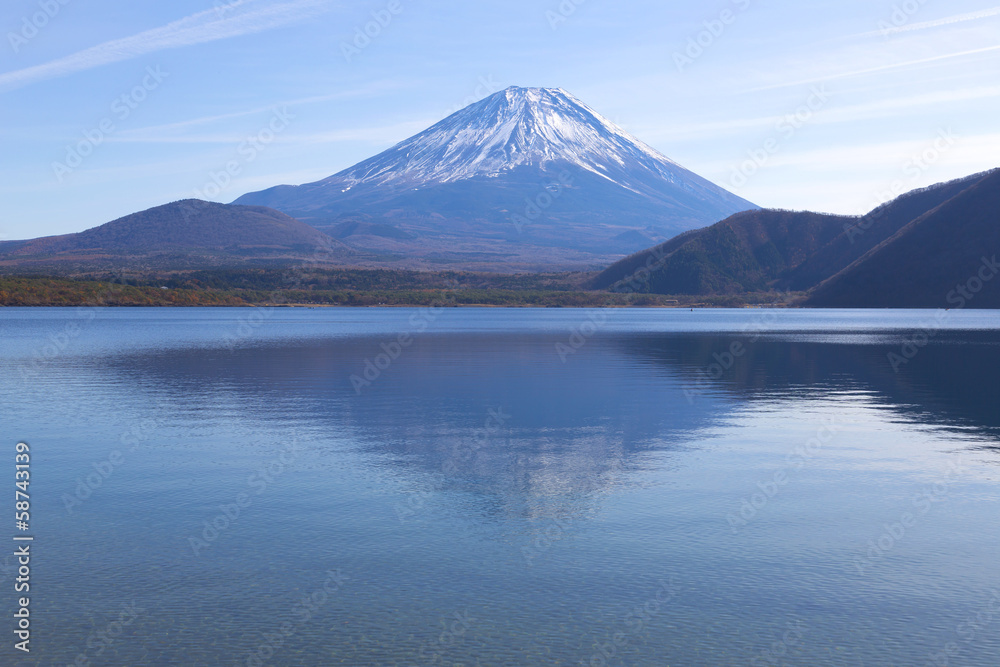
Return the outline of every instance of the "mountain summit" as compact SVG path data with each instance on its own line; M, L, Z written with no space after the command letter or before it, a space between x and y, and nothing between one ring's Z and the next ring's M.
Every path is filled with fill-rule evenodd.
M79 233L0 243L0 266L36 267L41 270L53 267L87 270L134 268L169 270L218 266L237 266L265 262L269 264L296 263L307 261L347 264L355 259L352 251L314 228L280 212L262 207L236 206L191 199L170 203L132 214Z
M523 88L511 87L463 109L425 131L368 160L316 184L334 183L347 185L404 183L410 185L453 182L478 177L498 177L522 167L554 170L568 166L575 166L630 189L648 189L651 196L664 196L662 179L692 192L703 190L706 196L720 196L736 205L749 208L753 206L699 178L630 135L562 89Z
M363 162L323 180L300 186L280 186L241 197L234 203L271 206L359 247L424 263L509 264L510 268L583 266L599 264L660 239L715 222L733 213L757 207L678 165L629 134L562 89L511 87L462 109L428 129Z

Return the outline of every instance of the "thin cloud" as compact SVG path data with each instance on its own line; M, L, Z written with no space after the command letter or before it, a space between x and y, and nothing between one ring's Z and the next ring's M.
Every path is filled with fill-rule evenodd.
M330 101L356 98L371 95L394 87L381 84L373 84L359 88L322 95L318 95L289 100L278 101L268 105L245 110L196 118L177 122L127 130L119 134L116 139L122 141L175 141L176 135L169 134L195 127L271 111L277 108L293 107Z
M947 17L935 20L899 26L888 27L881 30L864 33L860 36L888 35L906 32L929 29L963 22L979 20L995 16L1000 15L1000 7L995 7L989 9Z
M253 9L253 0L242 0L221 8L203 11L159 27L127 37L107 42L43 64L0 74L0 91L15 89L42 80L59 77L163 50L188 46L261 32L293 23L329 10L328 0L297 0Z
M307 145L322 143L354 142L359 141L391 146L409 137L430 127L434 121L427 119L423 119L389 125L337 130L290 137L291 141Z
M766 165L770 171L785 167L812 173L824 173L839 170L853 170L862 173L885 168L892 178L906 181L909 176L902 170L905 164L933 146L937 137L930 134L924 138L897 141L819 148L778 154L772 157ZM934 165L967 165L967 175L995 166L995 157L1000 147L1000 133L986 133L967 136L956 132L956 144L942 155ZM732 170L735 166L732 162L726 168L719 162L711 167Z
M1000 97L1000 86L980 86L957 90L945 90L902 98L887 99L874 102L819 110L808 124L832 124L898 116L900 111L911 114L916 110L929 106L952 105L975 100L990 99ZM785 116L781 114L748 118L739 118L687 124L672 124L668 127L646 126L637 130L636 135L653 142L679 142L723 135L741 135L747 130L757 130L775 127Z
M168 136L169 133L211 123L257 114L274 108L281 105L272 105L264 107L260 107L248 110L204 117L144 128L128 130L118 135L117 139L127 141L131 140L144 141L148 137L154 137L150 141L160 140L169 141L177 140L175 136Z
M424 119L382 126L364 127L296 135L292 134L282 135L280 139L281 143L287 145L315 145L321 143L363 142L379 145L393 145L430 126L432 121ZM223 144L237 145L247 139L247 133L233 132L179 136L170 136L159 132L114 136L107 138L110 143ZM264 108L260 111L274 110L274 106Z
M744 92L757 92L804 85L860 76L932 63L962 57L1000 50L1000 44L988 47L975 49L915 60L896 63L859 70L831 74L802 80L769 85L750 89Z

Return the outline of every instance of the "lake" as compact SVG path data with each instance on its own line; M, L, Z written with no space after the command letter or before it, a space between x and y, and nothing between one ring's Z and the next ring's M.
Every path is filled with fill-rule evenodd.
M27 442L31 453L31 653L16 651L10 630L0 652L3 665L983 665L1000 665L1000 311L435 309L4 309L0 310L0 439L13 481L15 443ZM17 561L10 546L0 564L3 614L14 612Z

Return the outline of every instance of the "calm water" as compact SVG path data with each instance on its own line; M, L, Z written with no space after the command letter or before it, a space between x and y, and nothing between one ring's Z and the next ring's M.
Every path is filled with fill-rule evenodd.
M14 443L25 439L32 447L32 653L18 656L5 629L0 665L95 665L1000 665L1000 312L863 311L630 311L451 309L435 313L418 310L0 309L0 440L12 479ZM3 615L14 610L12 558L0 562Z

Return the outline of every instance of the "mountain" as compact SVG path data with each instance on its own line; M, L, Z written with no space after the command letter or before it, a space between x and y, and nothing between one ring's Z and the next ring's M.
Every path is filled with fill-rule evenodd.
M1000 249L1000 169L985 175L951 198L913 220L814 289L807 304L822 307L979 308L1000 308L1000 265L996 262Z
M611 265L595 279L593 286L599 289L632 290L663 294L726 294L774 290L808 291L817 288L814 304L861 305L878 294L893 296L881 303L911 304L901 296L907 289L891 271L900 268L890 260L892 252L880 256L887 273L867 284L867 296L846 293L851 282L843 277L819 290L818 286L853 266L876 251L909 236L901 233L922 217L961 196L982 197L982 188L988 191L995 172L988 172L907 193L861 217L774 210L758 210L737 214L705 229L689 232L658 246L642 251ZM951 216L949 224L954 237L938 239L939 244L926 259L934 270L949 275L959 270L948 250L961 247L961 253L969 254L977 243L990 238L973 218ZM653 268L647 281L629 284L636 272L647 266ZM923 303L930 303L926 297L914 290L913 298ZM899 293L883 290L898 283Z
M687 233L660 245L625 258L604 270L594 281L594 287L600 289L621 287L628 290L664 294L725 294L766 291L772 288L772 283L787 270L800 264L841 232L851 217L773 210L760 210L740 213L707 228ZM636 287L617 286L620 281L628 282L643 267L652 267L649 280Z
M280 212L263 207L226 205L191 199L171 203L132 214L80 233L3 243L0 247L0 266L31 266L76 265L92 268L102 265L127 266L134 265L178 268L196 265L234 264L249 261L283 261L322 257L324 261L345 260L353 254L346 247L316 229Z
M563 90L511 87L473 104L382 153L323 180L299 186L284 185L242 196L234 203L267 206L281 210L360 249L381 254L383 262L425 266L464 264L485 268L569 269L604 265L628 253L755 206L687 170L631 136Z
M778 284L778 288L799 291L808 290L848 266L869 251L896 233L914 219L945 202L986 177L985 172L909 192L875 209L863 217L852 220L849 226L831 242L787 274Z

